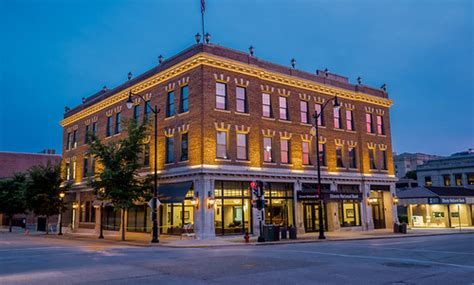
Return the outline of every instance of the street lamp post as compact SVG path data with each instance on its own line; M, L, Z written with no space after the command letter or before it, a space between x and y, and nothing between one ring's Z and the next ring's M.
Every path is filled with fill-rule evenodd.
M63 204L63 200L65 196L65 192L61 191L59 194L60 201L61 201L60 205L59 222L59 226L58 235L63 235L62 232L62 220Z
M326 107L330 100L328 100L321 108L319 114L316 109L313 116L314 120L314 129L316 152L317 173L318 185L317 183L318 198L318 205L319 235L318 239L325 239L324 230L323 211L323 207L324 203L321 191L321 172L320 167L321 161L320 163L319 142L319 132L318 119L322 116L324 108ZM337 97L335 95L333 104L334 108L340 108L340 104Z
M157 172L157 133L158 135L157 126L158 114L160 113L160 109L155 104L154 109L150 109L154 115L154 188L152 202L152 226L153 224L152 232L152 238L151 243L159 243L158 236L157 208L158 191ZM139 94L134 94L130 89L128 99L126 103L128 109L131 109L133 107L133 103L132 96L136 96L140 98L146 103L146 99ZM145 105L145 109L149 106Z

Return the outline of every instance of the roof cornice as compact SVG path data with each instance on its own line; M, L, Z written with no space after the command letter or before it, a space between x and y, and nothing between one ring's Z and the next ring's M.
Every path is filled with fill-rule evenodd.
M127 88L120 91L115 94L100 101L60 121L60 125L64 127L68 125L98 112L128 98L129 90L136 94L145 91L170 79L180 75L201 65L213 67L254 77L271 82L320 93L332 96L337 96L342 99L346 99L364 102L389 108L393 103L392 100L363 93L346 90L293 76L276 72L270 71L260 67L221 57L212 54L201 52L182 61Z

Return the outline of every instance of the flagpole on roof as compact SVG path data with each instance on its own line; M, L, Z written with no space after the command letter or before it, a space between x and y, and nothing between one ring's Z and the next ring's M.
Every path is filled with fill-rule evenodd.
M204 39L205 36L204 19L205 7L205 0L201 0L201 7L202 23L202 35ZM204 43L204 40L203 41Z

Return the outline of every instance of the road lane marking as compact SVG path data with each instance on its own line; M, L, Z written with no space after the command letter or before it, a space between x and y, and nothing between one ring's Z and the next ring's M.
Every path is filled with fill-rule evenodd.
M362 255L342 254L313 251L297 250L285 250L266 250L269 251L277 252L300 253L305 253L319 255L331 256L340 257L355 258L375 260L384 260L400 262L409 262L413 263L426 264L439 265L471 269L474 270L474 266L456 264L432 261L419 260L415 259L404 258L382 257ZM229 249L232 250L237 250L235 249Z

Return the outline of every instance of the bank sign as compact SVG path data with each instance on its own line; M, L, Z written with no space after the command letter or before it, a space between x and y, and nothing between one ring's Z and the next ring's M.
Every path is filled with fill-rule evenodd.
M433 198L428 198L428 204L465 204L466 202L465 198L463 197L459 198L455 197L431 197Z
M360 193L347 193L336 192L332 193L322 193L323 199L324 200L362 200L362 194ZM297 193L297 198L299 201L318 200L319 196L316 192L312 192L300 191L298 192Z

